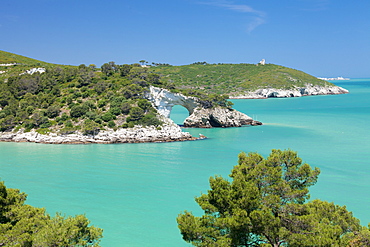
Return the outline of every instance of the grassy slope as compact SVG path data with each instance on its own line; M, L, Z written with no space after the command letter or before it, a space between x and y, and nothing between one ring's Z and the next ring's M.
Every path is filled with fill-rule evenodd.
M207 65L191 64L193 65L175 66L164 66L152 67L151 70L162 75L162 80L173 83L174 87L182 89L193 88L203 89L205 93L220 93L232 95L245 91L251 91L260 88L275 88L288 89L297 86L305 86L306 84L321 85L334 85L330 83L316 78L301 71L273 64L269 64L256 66L255 64L205 64Z
M0 77L7 77L17 75L31 68L35 68L39 67L48 68L57 66L62 67L66 67L63 65L59 65L48 63L34 59L19 55L3 51L0 50L0 64L11 64L16 63L16 65L12 66L0 66L0 71L6 71L6 73L2 73L1 72Z
M47 64L47 63L37 60L26 57L19 55L3 51L0 51L0 64L17 63L21 64L38 65Z
M207 65L191 64L193 65L175 66L166 66L150 67L151 71L161 74L163 82L170 82L175 88L182 89L201 89L206 93L228 94L230 95L239 94L245 91L252 91L261 88L279 88L286 89L303 86L307 84L320 85L334 85L298 70L272 64L261 65L257 66L254 64L205 64ZM0 74L0 77L8 77L12 75L16 75L30 68L37 67L54 67L56 65L29 58L0 50L0 64L13 63L18 63L14 66L0 67L0 71L6 71L6 73Z

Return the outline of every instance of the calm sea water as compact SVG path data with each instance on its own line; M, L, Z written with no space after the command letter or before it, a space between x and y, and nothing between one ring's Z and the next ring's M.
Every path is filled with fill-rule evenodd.
M337 81L336 84L350 90L350 94L329 96L316 96L297 98L258 100L234 100L234 108L247 114L263 122L263 126L222 129L185 129L195 135L202 133L210 139L198 141L167 143L97 145L53 145L26 143L0 143L0 176L7 186L20 189L29 195L27 202L34 206L46 208L49 213L62 212L68 215L85 214L95 225L104 229L104 237L101 245L107 247L123 246L190 246L183 241L177 228L176 217L182 210L189 210L200 216L201 211L193 198L208 190L208 177L218 174L226 177L237 161L237 156L241 151L250 152L258 152L266 156L270 153L271 149L294 149L306 163L321 168L321 173L318 183L311 188L311 197L334 202L340 205L346 205L365 226L370 220L370 212L368 208L370 201L370 79L358 79L348 81ZM172 113L172 117L177 123L186 117L186 109L177 107Z

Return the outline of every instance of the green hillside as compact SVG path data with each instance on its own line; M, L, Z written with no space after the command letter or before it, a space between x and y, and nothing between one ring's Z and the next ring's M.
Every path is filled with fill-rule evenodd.
M148 100L144 99L144 94L151 85L192 96L198 97L203 107L208 108L218 106L231 108L232 104L227 98L234 93L263 87L288 88L296 86L303 86L308 83L316 85L324 85L330 83L318 79L303 72L271 64L257 66L250 64L195 64L183 66L158 65L151 67L144 67L139 64L128 64L118 65L113 62L105 63L99 69L94 65L67 66L48 63L6 52L0 50L0 131L24 129L28 131L35 129L40 133L56 132L62 134L72 133L78 131L87 134L91 134L103 129L112 129L132 127L136 125L153 125L160 128L162 123L157 116L157 112ZM45 68L47 72L30 74L23 73L32 68Z
M151 71L161 74L164 83L169 83L173 87L179 89L201 89L207 93L227 94L230 95L244 91L250 91L262 88L268 88L289 89L295 87L305 86L306 84L321 85L334 85L332 84L300 71L277 65L271 64L262 65L248 64L208 64L196 63L196 64L180 66L161 66L151 67Z

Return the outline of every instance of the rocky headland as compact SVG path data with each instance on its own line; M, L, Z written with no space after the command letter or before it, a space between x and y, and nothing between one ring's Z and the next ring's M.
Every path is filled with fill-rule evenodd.
M276 98L296 97L309 96L320 95L324 95L345 94L350 92L342 87L336 86L323 86L311 85L307 85L304 87L296 87L292 89L280 89L270 88L258 89L254 91L249 92L240 94L234 94L229 97L232 99L255 99Z
M254 120L245 114L233 109L220 107L204 108L196 97L191 97L185 96L179 93L172 93L168 90L151 86L149 91L145 94L145 98L147 98L158 111L158 118L164 123L160 126L144 126L138 125L133 128L118 128L117 130L109 129L97 131L96 135L85 135L77 131L71 134L59 134L57 133L41 134L34 130L27 132L22 129L17 131L5 132L0 132L0 141L7 142L29 142L51 144L88 144L135 143L158 142L166 142L196 140L207 138L200 134L198 138L193 136L188 132L183 132L182 129L169 118L173 105L181 105L188 109L190 116L185 120L184 125L186 127L208 128L215 127L239 127L243 125L261 125L262 123Z

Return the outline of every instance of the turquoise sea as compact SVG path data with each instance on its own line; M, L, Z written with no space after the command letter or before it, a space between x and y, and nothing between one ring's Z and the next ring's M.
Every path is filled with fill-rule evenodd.
M265 124L261 126L221 129L183 129L197 136L199 132L209 138L205 140L167 143L93 145L55 145L24 143L0 143L0 177L8 187L18 188L28 194L28 204L39 207L45 207L49 213L62 212L68 215L85 214L93 224L104 229L104 237L101 244L105 247L132 246L159 246L163 247L188 246L182 239L176 225L176 217L183 210L191 210L197 215L201 215L201 211L193 198L203 192L207 192L209 177L217 174L226 177L237 161L237 156L241 151L250 152L258 152L266 156L270 153L271 149L294 149L306 163L321 169L318 183L311 188L311 199L318 198L346 206L365 226L370 220L370 195L370 79L356 79L347 81L335 81L336 84L350 90L350 94L327 96L314 96L298 98L255 100L233 100L234 108L247 114ZM171 116L177 123L186 117L186 109L177 106Z

